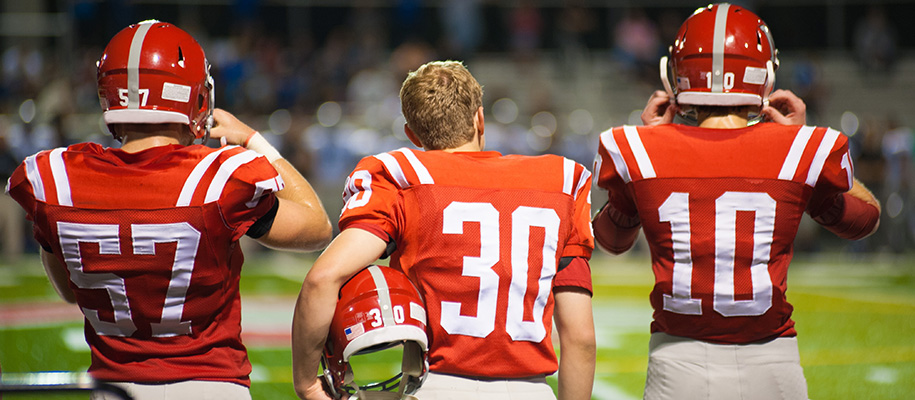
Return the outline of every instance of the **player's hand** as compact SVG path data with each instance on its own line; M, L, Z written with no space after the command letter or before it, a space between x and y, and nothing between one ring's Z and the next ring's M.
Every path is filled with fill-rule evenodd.
M245 146L247 142L257 131L238 119L232 114L217 107L214 111L214 125L210 131L211 138L218 139L222 145L228 144Z
M672 104L671 100L667 92L660 90L653 92L644 109L641 115L642 123L647 126L666 124L672 123L678 109L676 105Z
M802 99L789 90L780 89L773 92L769 97L769 105L760 110L764 121L787 125L802 125L806 124L806 106Z
M309 387L305 389L304 393L300 393L300 397L305 400L336 400L328 392L325 388L326 386L326 381L318 376ZM344 394L343 399L349 398L350 397Z

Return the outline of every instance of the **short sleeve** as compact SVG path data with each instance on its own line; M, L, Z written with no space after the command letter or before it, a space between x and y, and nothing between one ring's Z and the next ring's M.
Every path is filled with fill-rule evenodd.
M848 149L848 139L840 133L836 132L837 136L835 142L827 156L814 186L807 210L814 218L820 214L834 202L837 195L847 192L852 187L854 173L852 161Z
M219 200L220 207L226 222L234 231L234 239L238 239L247 231L249 227L273 208L276 201L275 193L284 187L284 182L272 165L261 155L238 167L227 180Z
M397 237L397 210L402 201L399 186L380 160L372 156L362 159L348 176L346 180L343 195L344 204L338 224L340 230L357 227L372 233L387 242Z

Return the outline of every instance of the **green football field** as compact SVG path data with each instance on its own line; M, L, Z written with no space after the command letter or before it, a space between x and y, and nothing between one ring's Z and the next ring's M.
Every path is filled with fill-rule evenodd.
M797 258L789 276L789 299L794 305L802 361L811 399L909 399L915 391L915 259L832 255L825 257ZM84 371L90 359L82 335L82 319L76 307L59 301L44 276L36 255L13 265L0 265L0 365L4 374L40 371ZM647 259L639 256L612 257L598 254L592 264L595 287L594 310L598 340L597 369L593 398L598 399L640 399L644 382L651 313L647 298L652 279ZM291 384L290 319L299 284L311 262L311 257L265 252L249 258L242 278L244 339L248 345L253 366L252 394L255 399L295 399ZM388 352L385 360L356 369L359 376L388 374L392 363L388 361L400 354ZM4 395L4 399L36 399L50 396ZM55 399L88 398L84 395L55 395ZM374 362L373 357L361 356L361 363Z

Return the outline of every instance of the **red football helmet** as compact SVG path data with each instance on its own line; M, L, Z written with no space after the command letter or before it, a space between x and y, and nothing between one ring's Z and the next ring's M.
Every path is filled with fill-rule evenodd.
M202 48L192 36L172 24L151 20L128 26L112 38L97 65L98 92L105 124L128 123L179 123L188 125L195 138L208 138L209 130L213 123L214 94L213 80L209 73L209 66Z
M411 281L401 272L392 268L372 265L359 272L342 287L322 357L325 379L333 395L338 398L345 392L351 395L357 394L360 399L376 397L389 398L401 398L412 394L419 388L428 369L427 352L426 313L423 299ZM351 356L384 350L399 345L403 346L401 373L385 381L364 386L354 385L353 370L349 363Z
M661 79L668 93L675 102L682 105L706 105L721 106L766 105L775 80L775 71L778 67L777 51L768 27L758 16L742 7L723 3L717 3L698 9L681 25L674 44L670 48L670 57L662 57L660 65Z

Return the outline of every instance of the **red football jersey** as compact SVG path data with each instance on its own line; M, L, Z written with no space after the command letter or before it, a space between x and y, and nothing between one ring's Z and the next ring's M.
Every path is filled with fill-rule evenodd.
M282 179L264 157L234 145L215 149L202 146L162 146L134 153L87 143L41 152L28 158L18 167L9 181L8 192L24 207L34 224L34 237L67 267L70 285L85 316L85 335L91 349L90 373L97 379L116 381L154 382L196 379L234 382L248 386L251 367L241 340L239 278L243 257L237 241L249 227L274 206L276 199L272 193L284 187Z
M609 190L612 205L626 214L639 216L649 246L656 283L650 297L655 312L651 331L719 343L746 343L782 336L795 336L792 307L786 300L786 276L793 252L793 244L803 213L851 187L853 174L845 136L833 129L805 126L784 126L768 122L740 129L709 129L680 125L664 125L653 127L618 127L602 134L595 169L600 187Z
M561 257L589 259L594 246L589 224L591 173L579 164L558 156L502 156L496 152L467 152L419 151L406 148L362 159L347 180L339 229L360 228L396 245L389 264L404 271L418 287L426 302L430 343L430 370L443 373L504 378L551 374L558 368L551 337L553 306L552 288L567 271L580 274L582 269L569 268L556 273ZM589 269L584 268L585 277L576 277L590 284Z

